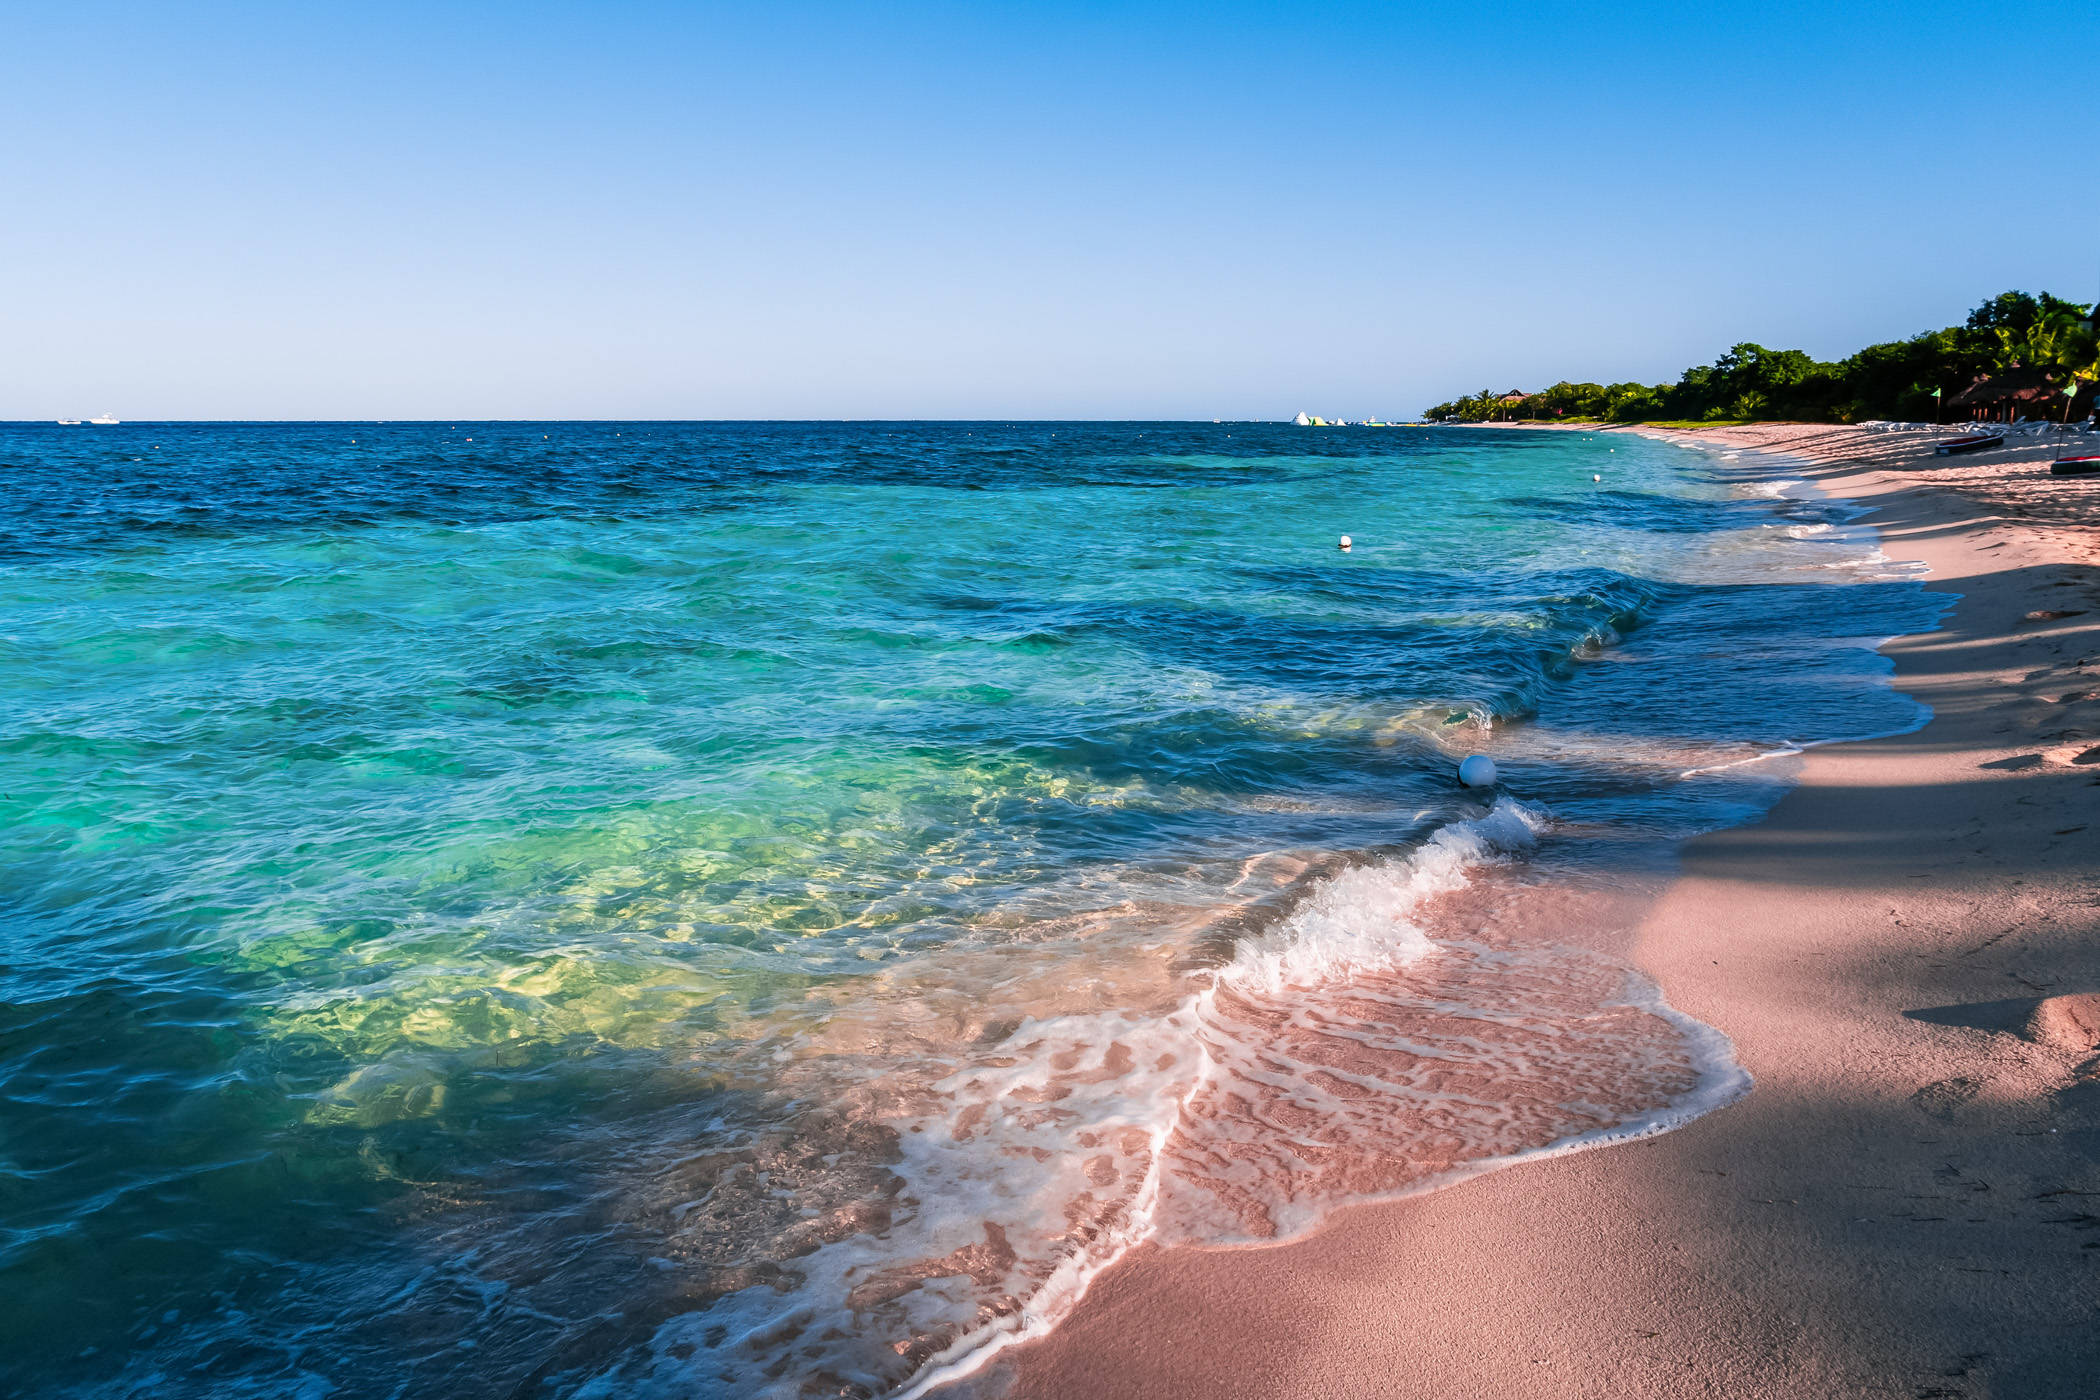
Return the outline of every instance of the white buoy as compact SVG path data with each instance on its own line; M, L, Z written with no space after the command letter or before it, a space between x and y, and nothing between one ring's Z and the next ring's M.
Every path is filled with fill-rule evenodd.
M1601 475L1593 474L1593 482L1601 482Z
M1497 781L1497 771L1494 762L1486 756L1475 754L1467 757L1458 766L1458 778L1462 786L1471 787L1493 787Z
M1339 537L1339 548L1346 551L1352 548L1352 538L1346 534Z

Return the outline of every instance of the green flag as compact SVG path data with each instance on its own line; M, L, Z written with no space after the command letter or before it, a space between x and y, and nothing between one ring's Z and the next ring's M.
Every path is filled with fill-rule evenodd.
M1938 399L1942 397L1944 391L1940 388L1935 388L1932 392L1932 396Z

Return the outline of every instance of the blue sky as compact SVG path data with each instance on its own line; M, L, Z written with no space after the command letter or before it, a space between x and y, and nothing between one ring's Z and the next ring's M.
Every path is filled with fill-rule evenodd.
M2007 287L2100 295L2100 198L2087 111L2100 8L2009 4L1032 4L291 3L99 4L89 1L0 12L0 417L291 418L1244 417L1410 415L1457 392L1576 380L1663 380L1745 338L1829 356L1958 320L1972 304Z

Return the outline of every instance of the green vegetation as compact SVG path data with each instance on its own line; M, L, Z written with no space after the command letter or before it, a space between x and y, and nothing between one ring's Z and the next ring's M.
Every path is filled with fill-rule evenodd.
M1839 362L1819 362L1800 350L1774 350L1752 343L1737 344L1710 364L1689 368L1674 385L1559 383L1537 394L1481 392L1426 410L1430 419L1652 422L1667 419L1702 424L1778 419L1846 423L1870 420L1928 420L1938 417L1935 389L1950 400L1980 381L2015 367L2040 372L2052 387L2069 386L2074 379L2100 379L2100 353L2086 304L2009 291L1981 304L1962 325L1868 347ZM2051 402L2061 408L2064 396L2058 391Z

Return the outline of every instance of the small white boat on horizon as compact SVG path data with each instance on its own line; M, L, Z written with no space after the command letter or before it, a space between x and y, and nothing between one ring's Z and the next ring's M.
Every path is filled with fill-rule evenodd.
M65 426L77 426L82 424L82 420L74 419L60 419L56 421L58 425Z
M88 422L93 425L117 425L120 421L105 410L104 414L91 418Z

